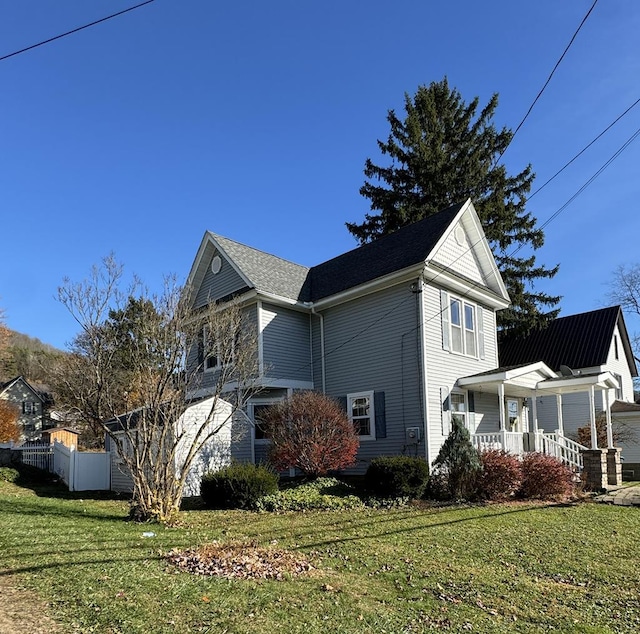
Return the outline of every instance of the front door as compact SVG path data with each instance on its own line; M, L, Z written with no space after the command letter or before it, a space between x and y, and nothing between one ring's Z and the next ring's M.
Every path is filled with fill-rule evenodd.
M519 432L522 431L521 426L521 409L520 400L516 398L506 398L506 415L507 431Z

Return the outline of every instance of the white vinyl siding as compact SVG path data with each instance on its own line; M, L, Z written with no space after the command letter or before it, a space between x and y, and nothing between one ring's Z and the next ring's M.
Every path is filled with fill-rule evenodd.
M477 340L476 357L453 353L443 345L447 338L445 333L450 332L448 310L443 311L443 304L448 309L450 295L445 291L426 285L422 297L424 315L424 330L426 353L426 372L428 379L427 411L429 426L429 460L433 461L450 430L451 411L449 401L450 392L455 391L456 382L459 378L498 368L496 323L494 310L475 304L476 330L478 337L483 333L482 341ZM487 431L498 431L497 395L476 392L475 397L473 421L469 415L469 425L478 430Z

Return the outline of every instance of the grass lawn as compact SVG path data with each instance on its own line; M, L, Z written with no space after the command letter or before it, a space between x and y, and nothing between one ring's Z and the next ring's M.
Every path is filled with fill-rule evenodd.
M66 631L135 634L200 632L219 633L274 632L335 633L448 631L453 632L636 632L640 630L640 509L586 503L566 506L523 504L428 509L408 508L280 514L259 514L247 512L187 511L179 528L167 528L126 523L126 502L80 498L54 489L36 491L0 481L0 574L8 575L10 583L30 587L50 606L50 612ZM312 573L284 580L230 580L178 572L163 559L169 549L190 547L213 541L252 541L305 554L317 568ZM155 537L143 537L144 531L155 531Z

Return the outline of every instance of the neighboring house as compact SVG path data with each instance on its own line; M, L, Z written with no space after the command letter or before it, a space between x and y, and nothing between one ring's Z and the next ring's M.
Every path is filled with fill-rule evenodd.
M0 385L0 398L8 401L14 404L19 412L18 425L21 431L21 441L32 441L40 438L40 434L47 423L46 409L50 402L48 394L32 385L24 377L20 376Z
M588 312L559 318L550 323L545 329L534 331L526 337L505 337L500 339L499 354L501 364L507 366L543 361L551 369L562 376L573 377L575 382L608 372L615 378L616 386L611 391L595 390L593 396L596 413L606 412L608 398L615 428L617 422L623 424L626 439L619 443L623 448L624 466L625 472L635 468L640 474L640 436L633 440L635 429L640 430L640 406L635 405L633 380L638 373L621 307L613 306ZM551 432L561 428L568 437L576 439L578 428L588 426L590 422L590 411L589 392L580 391L538 397L536 405L539 424L544 431Z
M207 231L204 236L187 281L194 295L194 309L235 297L257 328L261 393L249 402L247 414L255 423L251 433L232 443L233 456L243 460L264 461L268 444L260 425L260 409L300 389L316 389L340 400L360 432L359 471L375 456L401 454L422 456L431 464L450 431L452 413L461 417L479 447L503 447L520 453L527 446L554 453L578 465L580 448L554 433L544 435L535 415L527 416L527 404L538 395L593 389L608 391L619 386L608 368L591 378L560 376L541 360L514 368L499 367L495 312L508 306L510 300L472 203L467 201L309 269ZM216 363L205 364L195 398L207 396L215 383ZM198 367L195 345L186 368Z
M207 425L208 430L220 430L205 443L192 463L189 472L185 475L184 496L192 496L199 495L202 475L209 470L215 470L229 463L231 458L232 439L240 437L249 427L243 417L234 417L232 405L218 398L213 415L214 398L208 398L186 407L182 415L175 424L175 435L181 438L177 446L175 461L175 468L179 473L182 469L190 446L198 429L206 422L208 417L212 420ZM130 473L118 452L114 442L107 434L106 441L106 451L111 453L111 490L119 492L132 492L133 482ZM114 421L111 427L122 442L125 451L130 451L130 446L123 430L117 428L123 423ZM126 415L131 424L135 425L135 413Z

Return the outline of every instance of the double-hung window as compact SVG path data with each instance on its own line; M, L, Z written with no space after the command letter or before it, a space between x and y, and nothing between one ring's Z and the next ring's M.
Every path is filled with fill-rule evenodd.
M465 394L460 392L451 392L450 397L450 407L452 416L459 418L463 425L468 429L467 408Z
M347 395L347 413L361 439L375 439L375 420L374 395L372 391L364 392L354 393Z
M455 297L450 297L449 308L449 316L451 335L451 351L470 356L477 356L477 341L476 306Z

